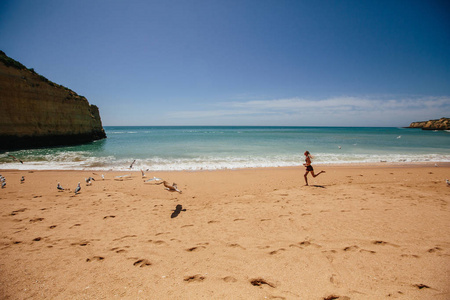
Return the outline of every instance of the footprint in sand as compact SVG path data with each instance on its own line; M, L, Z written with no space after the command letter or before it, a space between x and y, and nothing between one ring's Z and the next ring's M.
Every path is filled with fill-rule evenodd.
M359 249L359 247L355 245L351 246L349 246L344 248L343 250L346 251L354 251L358 249Z
M346 296L345 296L330 295L325 297L324 296L323 300L350 300L350 298Z
M199 250L207 248L204 246L200 246L198 247L194 247L186 249L186 251L191 252L199 251Z
M27 208L23 208L23 209L16 210L11 213L10 215L13 216L19 213L23 212L27 210Z
M200 282L206 279L206 277L199 275L201 274L195 274L197 275L190 276L186 276L184 279L184 281L189 282Z
M372 241L372 244L377 245L387 245L395 247L401 247L399 246L388 242L377 240L376 241Z
M113 240L113 241L117 241L127 238L133 238L138 236L135 235L127 235Z
M287 251L285 250L287 249L281 248L280 249L269 252L270 255L274 255L284 251Z
M260 286L266 285L272 288L273 288L277 287L272 283L269 282L262 278L258 278L254 279L251 279L250 282L253 286L257 286L262 287Z
M221 279L224 281L230 283L237 282L237 278L236 280L235 278L230 276L227 276Z
M103 217L103 219L114 218L116 217L113 215L109 215L111 216L107 216Z
M424 284L414 284L413 286L419 289L430 288L430 287Z
M161 240L155 240L157 241L149 240L148 241L148 242L158 245L168 245L165 241Z
M117 253L122 253L127 252L127 250L119 248L120 247L116 247L109 250L111 251L115 251Z
M235 248L240 248L244 250L246 250L245 248L238 244L234 243L232 244L227 244L228 247Z
M31 220L28 222L32 223L39 222L44 220L44 218L37 218L33 219L29 219Z
M433 253L437 252L442 251L442 248L441 248L437 246L435 247L430 249L426 252Z
M85 246L89 245L89 241L81 241L83 242L75 243L70 244L73 246Z
M104 257L100 256L95 256L91 258L88 258L87 257L86 262L97 261L103 261L104 259Z
M151 266L152 264L151 262L146 259L140 259L133 263L134 266L141 267L141 268L144 267Z

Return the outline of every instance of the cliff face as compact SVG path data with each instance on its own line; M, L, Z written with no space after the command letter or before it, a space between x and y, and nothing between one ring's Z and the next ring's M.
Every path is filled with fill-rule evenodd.
M441 118L441 119L425 121L416 122L412 122L409 127L410 128L420 128L424 130L450 130L450 118Z
M50 81L8 57L0 50L0 149L14 149L79 144L101 139L106 137L102 124L98 108L94 105L90 105L85 97L78 95L69 89Z

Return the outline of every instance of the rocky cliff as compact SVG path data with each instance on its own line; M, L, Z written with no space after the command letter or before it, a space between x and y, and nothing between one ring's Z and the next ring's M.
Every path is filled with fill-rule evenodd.
M424 130L450 130L450 118L440 118L442 119L431 120L427 121L413 122L410 124L409 128L420 128Z
M54 83L37 73L32 69L28 69L18 62L8 57L0 50L0 150L15 149L79 144L101 139L106 137L102 124L98 108L94 105L90 105L86 98L77 94L70 89Z

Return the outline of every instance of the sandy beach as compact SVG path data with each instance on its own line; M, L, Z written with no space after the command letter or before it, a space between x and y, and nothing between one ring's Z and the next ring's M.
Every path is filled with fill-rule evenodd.
M450 299L450 188L444 180L450 177L450 164L381 165L315 166L316 171L323 169L326 173L309 180L310 186L304 186L304 167L188 172L148 172L143 179L139 171L122 172L62 171L26 171L0 170L7 182L6 188L0 190L0 299L343 299ZM155 181L143 182L154 176L177 183L182 193L168 191ZM75 196L74 189L81 181L81 192ZM85 177L95 178L91 185L86 186ZM58 181L67 190L57 191Z

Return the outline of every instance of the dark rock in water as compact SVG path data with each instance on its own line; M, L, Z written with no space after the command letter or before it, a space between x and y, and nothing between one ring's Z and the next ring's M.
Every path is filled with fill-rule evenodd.
M6 150L80 144L106 138L105 132L102 125L98 107L90 104L86 98L65 87L52 82L37 73L32 69L28 69L20 63L8 57L4 52L0 51L0 150Z
M412 122L409 127L410 128L420 128L423 130L450 130L450 118L443 118L439 119L426 121Z

